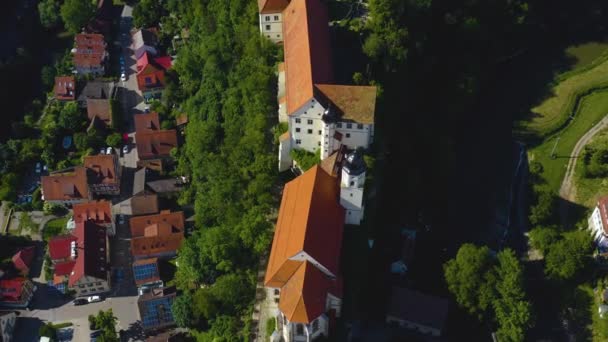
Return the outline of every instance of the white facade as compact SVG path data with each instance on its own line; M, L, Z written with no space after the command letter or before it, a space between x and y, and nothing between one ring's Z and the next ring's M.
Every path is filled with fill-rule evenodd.
M599 206L596 206L593 212L588 221L589 228L591 231L594 238L598 243L602 242L606 239L601 218L601 214Z
M343 169L342 167L340 187L341 185L340 198L340 205L346 209L345 216L345 223L352 225L360 225L362 219L364 214L363 196L364 192L365 178L366 174L364 165L363 163L360 170L350 170L347 164ZM346 159L348 163L352 162L355 157L355 153L351 153ZM361 156L357 156L357 158L362 158Z
M277 317L278 326L283 336L283 340L286 342L308 342L312 341L321 335L328 336L329 326L329 318L324 314L320 316L308 324L297 323L289 322L283 314L279 313Z
M283 41L283 33L282 12L277 12L275 13L260 13L260 19L259 17L260 27L260 32L266 37L272 41L276 43Z

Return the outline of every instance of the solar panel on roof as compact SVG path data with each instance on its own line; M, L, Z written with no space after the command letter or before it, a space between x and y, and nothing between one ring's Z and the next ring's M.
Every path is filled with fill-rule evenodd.
M145 311L143 314L142 322L144 327L152 327L160 325L168 324L172 324L174 322L171 309L172 301L173 297L165 297L159 299L147 301L145 304Z
M150 263L152 264L135 265L134 264L133 269L135 280L142 280L159 277L158 276L158 272L157 267L155 263Z

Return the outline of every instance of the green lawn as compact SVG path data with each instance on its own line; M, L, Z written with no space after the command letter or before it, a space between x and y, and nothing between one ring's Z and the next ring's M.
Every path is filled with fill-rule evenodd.
M66 225L68 220L67 216L62 218L59 218L51 220L47 223L43 230L43 239L46 241L55 236L60 235L66 232Z
M567 55L575 59L575 64L571 67L575 70L579 69L586 66L602 56L608 49L608 42L589 42L582 44L568 47L566 50Z
M576 304L581 304L585 303L588 305L587 310L585 313L581 307L581 313L589 316L591 323L591 329L592 341L599 342L603 342L608 341L608 317L604 318L600 318L598 310L599 306L601 303L600 295L594 293L592 286L588 284L584 284L579 286L575 291L586 298L580 298L575 305L576 310ZM589 321L588 317L585 321Z
M595 206L599 197L608 193L608 179L604 178L586 178L581 176L582 174L583 163L582 159L577 160L575 176L576 194L576 202L589 208L591 208ZM591 147L604 147L608 146L608 130L603 130L596 135L588 146Z
M564 176L570 155L577 141L595 124L608 113L608 90L586 96L580 103L579 109L571 123L558 134L551 137L546 140L540 145L534 148L529 151L529 157L530 161L539 161L543 166L544 170L543 175L546 180L553 190L558 191ZM550 155L552 150L559 136L559 140L555 152L557 157L551 160ZM608 69L608 62L606 66Z

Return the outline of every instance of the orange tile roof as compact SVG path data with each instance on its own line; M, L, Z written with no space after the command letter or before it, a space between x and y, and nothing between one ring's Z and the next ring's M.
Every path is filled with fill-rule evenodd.
M271 252L267 269L265 280L266 285L276 281L278 272L285 272L285 267L291 267L287 261L292 257L301 252L305 252L334 274L338 274L338 269L345 215L344 209L339 203L339 185L337 179L329 175L317 165L285 185L283 194Z
M285 64L285 87L287 102L287 113L291 114L313 97L314 89L313 85L319 83L331 83L332 79L331 53L329 37L328 15L325 5L319 0L293 0L283 13L284 54Z
M111 203L104 200L99 201L91 201L83 203L73 205L73 215L75 223L78 223L90 220L94 222L99 225L112 224L112 218Z
M94 99L88 98L86 102L88 119L91 120L95 117L103 121L106 126L109 127L111 126L112 120L110 100L106 99Z
M59 76L55 78L55 84L54 89L55 97L60 100L75 100L75 88L76 90L75 78L72 76Z
M290 133L288 132L286 132L282 134L279 137L279 141L281 142L286 141L290 139Z
M59 201L79 199L89 199L89 191L87 181L86 167L75 167L72 172L55 173L48 176L41 177L41 183L45 201L51 200Z
M354 86L344 85L314 84L320 93L316 92L316 98L320 98L325 100L329 100L334 106L340 116L341 121L351 121L364 124L374 124L376 100L376 86Z
M263 14L266 13L276 13L281 12L286 8L289 3L290 0L258 0L258 4L259 12Z
M133 256L150 256L177 251L181 245L184 238L183 231L178 233L173 233L168 236L146 236L134 238L131 239L131 251Z
M170 156L170 151L177 146L177 135L176 130L158 130L160 131L148 132L136 132L136 143L139 159L148 159L158 157L166 157Z
M282 287L279 302L279 308L286 317L291 322L308 324L325 312L328 289L332 286L333 280L329 279L324 273L308 261L303 261L288 282Z
M137 237L144 236L146 231L146 227L159 223L165 223L181 231L185 230L184 229L184 216L183 212L171 212L168 210L163 210L160 214L144 216L133 217L129 220L131 232L132 237Z
M146 114L139 114L133 115L134 119L135 127L136 132L142 132L142 133L160 130L160 125L159 116L157 112L153 112Z
M115 184L119 183L119 179L116 173L116 164L117 162L116 157L113 153L112 155L102 155L86 156L84 159L84 166L87 170L89 182L91 184Z

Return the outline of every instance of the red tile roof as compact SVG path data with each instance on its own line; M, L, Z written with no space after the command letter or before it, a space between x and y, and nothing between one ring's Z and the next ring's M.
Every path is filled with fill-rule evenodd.
M71 252L70 246L72 241L76 241L78 239L72 235L64 235L62 236L55 237L49 240L48 245L50 258L53 260L68 259L70 258Z
M290 0L258 0L258 4L259 12L263 14L268 13L278 13L283 11L288 5Z
M72 172L54 173L48 176L41 177L42 191L46 201L52 200L61 201L79 199L89 199L89 193L86 170L84 167L75 167Z
M116 173L116 164L117 162L115 153L110 155L102 155L86 156L83 162L87 172L88 180L89 184L119 184L119 179Z
M84 276L94 277L92 278L107 280L109 268L109 260L107 260L107 237L105 228L97 225L90 221L80 223L76 223L74 234L77 238L77 255L73 270L69 277L68 286L72 287L74 284Z
M184 216L183 212L176 212L162 211L160 214L130 218L130 223L132 239L131 240L131 251L134 256L151 255L156 255L176 251L180 246L184 238Z
M603 232L608 235L608 196L607 196L600 198L598 201L598 206L600 210L600 215L602 224Z
M3 301L20 301L22 292L24 287L29 280L28 279L19 277L20 278L6 279L0 280L0 293Z
M317 165L287 184L284 189L277 222L265 280L266 286L280 287L283 283L273 278L284 267L290 258L301 252L305 252L334 274L338 275L338 270L345 214L344 208L339 204L339 185L337 179L329 175Z
M108 201L103 200L99 201L92 201L73 205L73 215L75 223L79 223L91 220L95 223L99 225L106 225L112 223L112 216L111 203Z
M164 69L167 70L169 70L172 66L172 60L170 56L162 56L154 59L154 62Z
M144 114L138 114L133 116L134 118L135 128L136 132L143 132L141 133L156 131L160 130L160 126L159 115L155 112Z
M12 257L12 261L16 269L20 271L26 275L29 273L29 269L32 261L35 255L35 246L31 246L20 250Z
M142 90L164 87L165 83L164 81L165 75L165 71L171 67L171 58L167 56L153 59L149 53L145 52L137 61L137 80L139 89Z
M68 261L64 262L58 263L54 265L54 274L56 277L69 275L72 271L76 262L74 261Z
M75 49L74 58L73 58L75 66L80 67L99 66L102 64L105 53L106 44L103 35L99 34L77 34L75 37Z
M333 77L332 74L331 55L327 9L321 0L293 0L283 13L284 54L285 62L285 87L287 103L287 113L292 114L314 96L314 84L321 83L331 83Z
M145 236L146 230L147 227L152 226L158 223L163 223L167 224L175 230L184 231L184 213L180 211L178 212L171 212L168 210L164 210L160 213L155 215L140 216L136 217L132 217L129 221L131 232L132 237L136 237Z
M96 117L102 121L103 121L106 127L111 127L112 122L111 107L109 99L94 99L88 98L86 103L87 107L87 115L89 120L94 120L92 119Z
M182 231L164 236L148 236L133 238L131 240L131 251L133 256L154 256L177 251L181 245L184 238L183 230Z
M75 88L76 90L75 78L72 76L59 76L55 78L55 83L54 88L55 98L59 100L75 100Z
M176 130L160 130L153 132L136 132L136 143L139 159L149 159L161 157L170 157L170 151L177 146L177 135Z

